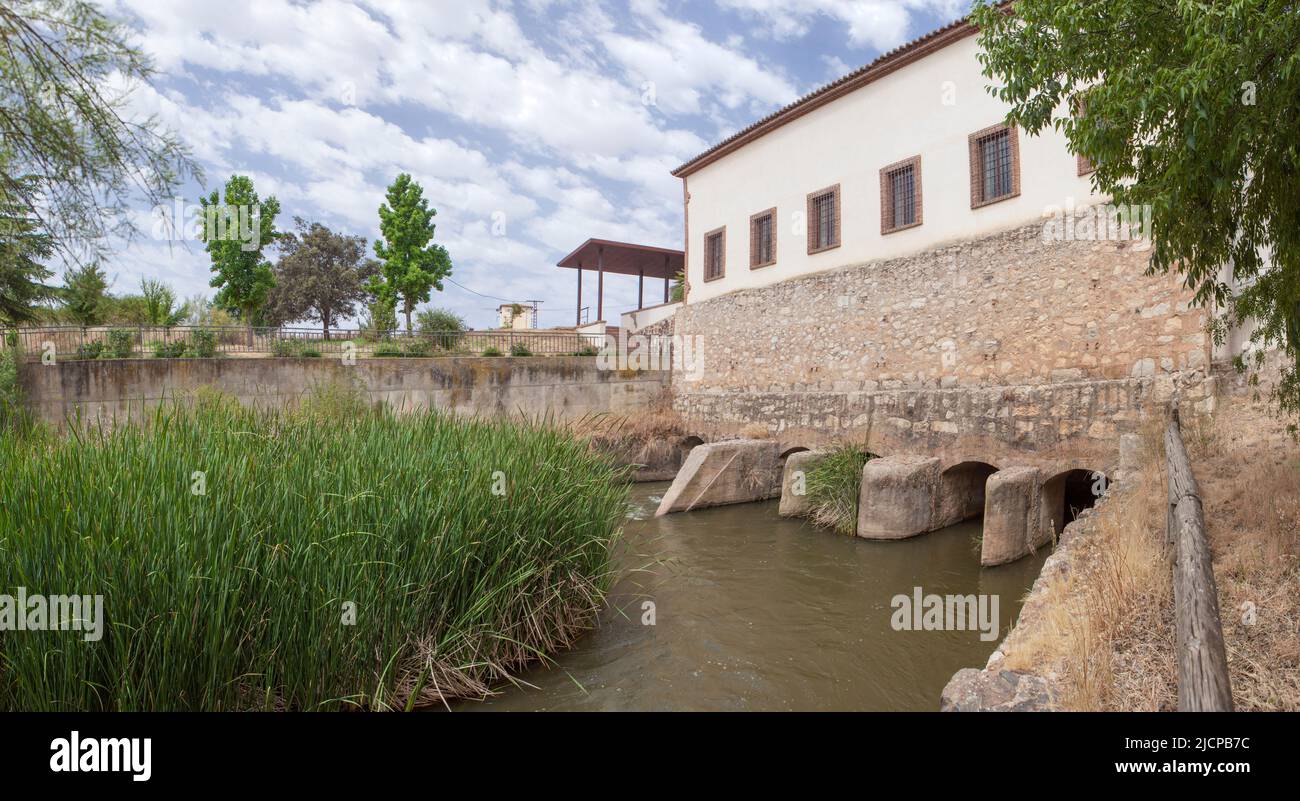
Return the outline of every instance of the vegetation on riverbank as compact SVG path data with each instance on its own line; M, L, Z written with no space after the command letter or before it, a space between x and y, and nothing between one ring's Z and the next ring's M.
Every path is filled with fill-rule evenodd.
M1101 506L1082 541L1071 544L1070 569L1051 578L1044 614L1010 651L1004 667L1056 675L1062 690L1061 706L1079 710L1172 710L1177 708L1176 656L1169 553L1164 544L1167 493L1162 440L1163 423L1153 419L1144 435L1143 468L1131 485ZM1286 432L1286 422L1242 398L1232 398L1212 421L1191 421L1182 431L1203 496L1234 702L1238 710L1300 710L1300 467L1293 439Z
M523 664L569 645L594 619L612 580L610 552L626 509L624 472L568 432L538 423L469 421L433 414L394 416L341 390L322 391L295 412L246 410L225 396L205 396L195 407L160 410L140 425L29 438L0 437L0 593L103 594L103 640L88 643L78 631L0 631L0 709L81 710L399 709L452 697L476 696Z
M816 524L831 528L840 534L853 535L856 531L862 472L863 466L874 457L863 446L855 444L840 444L831 449L822 457L816 460L806 472L806 492L809 503L809 516Z

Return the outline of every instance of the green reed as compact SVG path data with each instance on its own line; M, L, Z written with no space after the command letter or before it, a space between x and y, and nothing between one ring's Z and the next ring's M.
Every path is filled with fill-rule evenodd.
M809 517L819 525L829 527L842 534L853 535L856 530L862 471L865 463L875 457L863 447L855 444L839 444L813 463L806 473L806 491L809 503Z
M221 397L208 397L191 409L171 406L129 426L41 438L0 437L0 593L103 594L105 630L102 641L89 643L76 631L0 631L0 710L186 710L404 708L458 696L475 696L526 662L568 645L592 621L612 580L611 552L627 503L624 472L571 436L543 423L454 419L438 414L396 415L334 402L309 404L299 411L251 411Z

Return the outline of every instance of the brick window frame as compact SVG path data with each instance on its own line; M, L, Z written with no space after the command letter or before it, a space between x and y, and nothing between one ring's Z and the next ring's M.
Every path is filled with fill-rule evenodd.
M726 267L726 225L704 233L703 248L704 261L703 265L704 281L709 282L724 279ZM715 252L711 249L711 244L717 236L718 270L716 275L710 275L711 258Z
M840 184L836 184L808 194L806 200L807 254L811 255L831 250L839 247L842 242L841 231L842 209ZM833 218L831 222L833 237L833 241L818 247L818 236L820 228L818 221L818 216L815 212L815 201L829 194L833 196Z
M923 222L923 213L921 156L917 155L888 165L880 170L880 212L881 234L884 235L920 226ZM909 167L912 169L913 181L913 222L901 225L893 225L894 195L893 183L891 179L894 174Z
M776 207L771 208L757 213L749 217L750 249L749 265L751 270L774 265L777 259L777 228ZM764 218L768 218L768 224L770 247L770 258L765 261L760 260L757 226L758 222Z
M976 131L968 136L970 182L970 194L971 208L975 209L1014 198L1020 196L1021 180L1017 126L1001 123ZM983 163L979 146L980 142L990 136L1005 131L1007 132L1011 175L1011 192L991 198L984 198L983 193Z
M1087 157L1082 154L1076 154L1076 160L1077 176L1081 177L1096 171L1096 168ZM1082 97L1076 97L1072 104L1073 109L1072 115L1079 118L1086 109L1086 100Z

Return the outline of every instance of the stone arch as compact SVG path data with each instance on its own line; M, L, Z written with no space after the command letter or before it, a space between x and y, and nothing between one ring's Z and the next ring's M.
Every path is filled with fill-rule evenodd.
M678 440L677 446L679 457L679 463L684 462L691 450L700 445L705 444L705 440L699 436L693 435L687 435Z
M1084 468L1071 468L1059 471L1042 481L1040 507L1041 529L1055 537L1085 509L1090 508L1100 499L1100 493L1109 483L1109 477L1101 471Z
M783 462L792 454L811 450L807 447L799 445L795 445L787 448L781 452L779 458Z
M987 479L999 469L994 465L980 460L966 460L951 465L941 472L939 484L938 515L936 528L955 524L969 519L983 516L985 507L985 490Z

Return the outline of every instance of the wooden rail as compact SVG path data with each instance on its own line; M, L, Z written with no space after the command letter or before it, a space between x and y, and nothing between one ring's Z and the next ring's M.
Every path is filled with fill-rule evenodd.
M1177 403L1171 405L1165 436L1167 463L1169 509L1166 534L1174 550L1173 581L1178 672L1178 711L1233 711L1233 704L1210 552L1206 535L1202 501L1181 434Z

